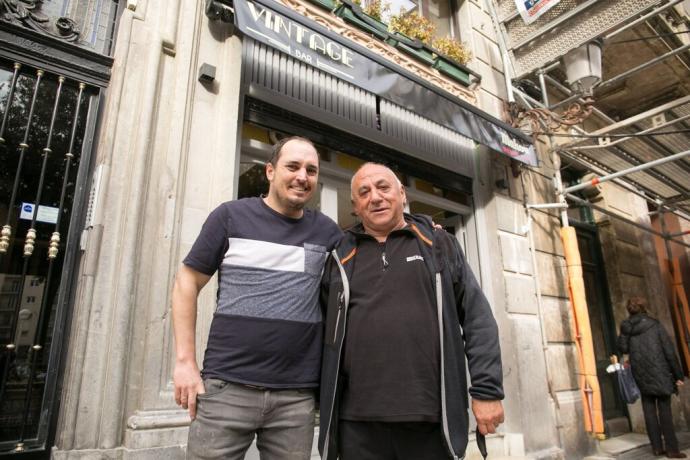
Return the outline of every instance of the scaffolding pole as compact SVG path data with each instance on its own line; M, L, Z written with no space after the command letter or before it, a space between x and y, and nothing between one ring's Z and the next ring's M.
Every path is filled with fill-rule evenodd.
M601 183L609 181L613 179L644 170L683 158L690 155L690 150L689 150L655 160L607 175L593 178L589 181L578 184L564 189L562 193L570 193L590 187L596 186Z
M618 219L626 223L642 230L660 237L672 243L690 248L690 244L674 239L672 235L657 231L651 228L619 215L613 212L571 194L567 194L567 199L596 210L611 217Z

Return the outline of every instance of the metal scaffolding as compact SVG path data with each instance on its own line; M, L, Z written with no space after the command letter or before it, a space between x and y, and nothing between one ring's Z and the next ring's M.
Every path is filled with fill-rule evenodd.
M574 230L569 224L568 207L585 206L662 239L667 253L674 292L670 293L672 299L674 324L683 342L681 353L690 365L690 312L683 290L677 263L673 263L671 245L690 248L683 238L689 231L669 231L663 215L670 213L690 223L690 95L684 95L621 121L614 119L559 81L554 75L563 54L596 38L611 43L612 38L669 13L681 0L620 0L616 2L564 0L531 25L524 25L513 9L514 1L496 0L497 8L491 12L497 29L506 74L508 99L512 104L515 97L529 110L543 114L559 110L574 102L591 110L591 117L604 126L589 132L575 125L556 133L541 119L544 129L537 133L548 135L554 172L555 203L527 203L527 212L538 209L556 209L560 212L561 232L568 272L568 287L575 326L575 342L578 350L580 389L582 393L586 432L601 436L604 432L600 391L593 359L592 341L579 252ZM600 206L576 194L605 182L611 182L648 202L651 215L660 215L661 231ZM612 76L597 85L595 89L611 88L660 63L687 56L690 42L675 46L667 45L668 50L630 65L628 69L618 68ZM577 165L590 173L579 184L565 185L561 176L561 161ZM541 101L512 84L513 77L538 79ZM564 138L568 141L556 143Z

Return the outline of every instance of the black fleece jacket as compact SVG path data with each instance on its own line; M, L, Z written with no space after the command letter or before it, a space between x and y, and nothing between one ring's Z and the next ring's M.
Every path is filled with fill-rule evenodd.
M668 396L677 391L675 381L683 379L683 373L672 342L666 331L658 321L644 314L640 313L631 316L622 322L620 329L621 333L617 341L617 345L620 352L629 354L630 364L634 378L642 394L656 396Z
M442 407L442 429L451 459L459 459L464 457L468 440L469 422L465 359L467 359L471 381L469 392L473 398L487 400L503 400L502 369L498 330L490 306L470 268L455 238L445 231L435 231L429 218L405 215L406 221L415 235L434 286L439 317L441 356L440 394ZM319 449L324 460L337 459L338 405L342 382L339 373L341 364L342 346L347 327L349 296L349 281L354 269L354 255L357 250L357 239L352 231L347 231L326 265L322 281L321 303L325 313L326 321L322 367L320 398L321 416L320 420Z

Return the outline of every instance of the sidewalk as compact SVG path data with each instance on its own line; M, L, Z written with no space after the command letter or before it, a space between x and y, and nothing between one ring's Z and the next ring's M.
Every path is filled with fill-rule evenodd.
M652 453L648 438L645 434L631 433L626 434L608 439L599 443L600 453L585 458L591 460L602 460L606 459L629 460L656 459L662 459L666 456L655 457ZM690 432L677 432L680 447L682 452L686 453L690 460Z

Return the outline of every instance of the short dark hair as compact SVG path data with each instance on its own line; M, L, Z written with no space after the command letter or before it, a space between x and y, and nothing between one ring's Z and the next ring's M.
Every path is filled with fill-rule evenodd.
M269 161L275 168L282 152L283 148L288 142L293 141L300 141L308 144L312 146L317 153L317 156L320 162L320 156L317 149L312 141L304 137L298 136L290 136L279 140L272 148L271 157Z
M644 298L640 297L631 297L628 301L626 307L627 310L630 315L641 313L646 314L647 312L647 302Z

